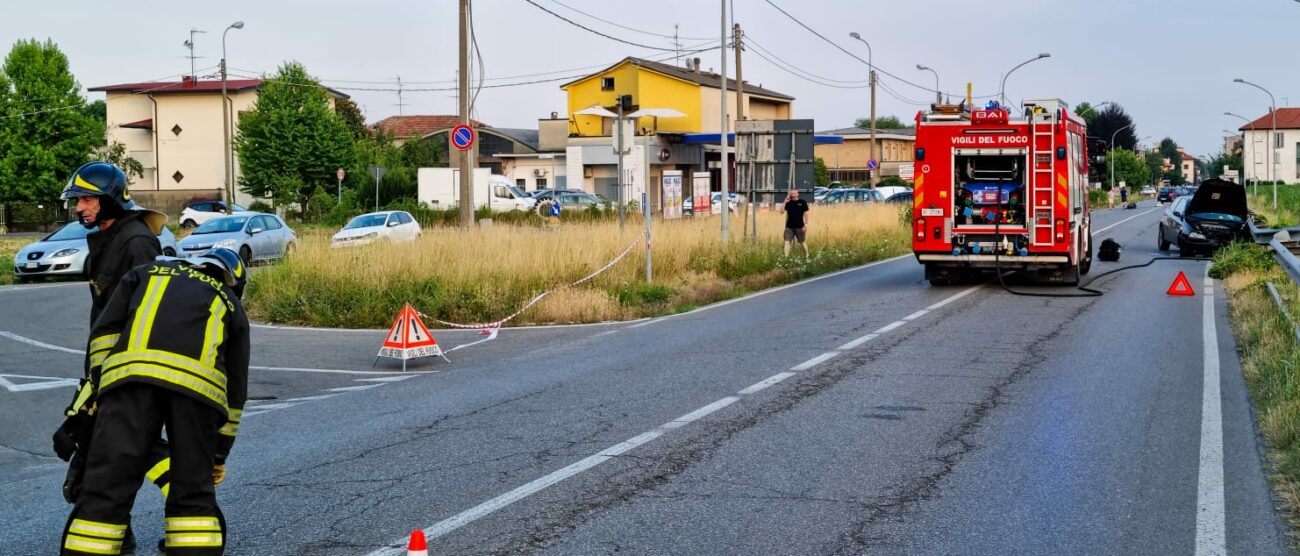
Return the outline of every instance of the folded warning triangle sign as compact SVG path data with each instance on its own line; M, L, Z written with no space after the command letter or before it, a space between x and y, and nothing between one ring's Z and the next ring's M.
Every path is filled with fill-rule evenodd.
M422 357L441 357L447 360L436 339L422 322L418 314L411 305L406 304L396 318L376 358L384 357L402 360L404 369L406 360Z
M1175 279L1167 291L1167 295L1174 296L1194 296L1195 293L1189 281L1184 272L1180 271Z

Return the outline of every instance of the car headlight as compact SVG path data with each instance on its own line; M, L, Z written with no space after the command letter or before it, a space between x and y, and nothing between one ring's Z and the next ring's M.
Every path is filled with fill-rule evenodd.
M212 247L215 248L234 248L236 245L236 241L233 239L226 239L215 242Z
M1207 238L1201 232L1193 231L1187 236L1191 239L1198 240L1204 240Z
M55 258L69 256L78 252L80 250L76 248L67 248L54 253L50 257Z
M380 233L376 232L371 232L358 237L360 238L358 239L373 239L378 237Z

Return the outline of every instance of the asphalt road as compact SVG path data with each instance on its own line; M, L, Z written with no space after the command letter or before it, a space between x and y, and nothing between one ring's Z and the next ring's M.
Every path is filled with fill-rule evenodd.
M623 324L503 331L498 339L451 353L453 363L425 362L404 373L391 362L370 366L384 332L256 328L253 398L219 495L230 525L230 554L399 554L411 529L427 529L432 554L662 554L1143 554L1286 553L1285 528L1275 513L1221 292L1206 283L1204 261L1167 261L1101 278L1102 298L1013 297L994 284L930 287L913 259L900 258L674 317ZM47 445L80 367L87 296L83 284L0 288L0 460L0 554L50 554L69 510L58 494L64 468ZM1122 263L1097 263L1094 273L1157 256L1153 229L1159 212L1147 202L1138 210L1096 211L1094 229L1126 246ZM161 498L148 487L137 500L133 524L145 546L161 536ZM1191 278L1197 297L1169 298L1164 292L1179 269ZM479 339L473 331L438 333L445 348ZM1015 285L1023 291L1066 292L1070 290Z

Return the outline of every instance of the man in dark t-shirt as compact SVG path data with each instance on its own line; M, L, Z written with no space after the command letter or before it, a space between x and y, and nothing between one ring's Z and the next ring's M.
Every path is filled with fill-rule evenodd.
M790 190L782 209L786 216L784 235L784 254L788 257L790 253L792 241L797 240L804 250L805 257L809 256L809 251L806 242L807 215L809 207L806 201L800 199L798 190Z

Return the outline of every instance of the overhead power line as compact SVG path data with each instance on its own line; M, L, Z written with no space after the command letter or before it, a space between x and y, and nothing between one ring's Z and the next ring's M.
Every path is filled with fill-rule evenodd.
M523 0L531 5L547 13L572 25L597 35L622 43L643 48L661 51L674 52L676 49L647 45L630 41L607 34L583 25L564 16L548 9L533 0Z
M714 40L707 38L684 37L672 35L662 34L626 26L610 20L604 19L573 7L558 0L551 0L553 3L590 18L604 23L630 31L661 38L693 41L698 40Z

